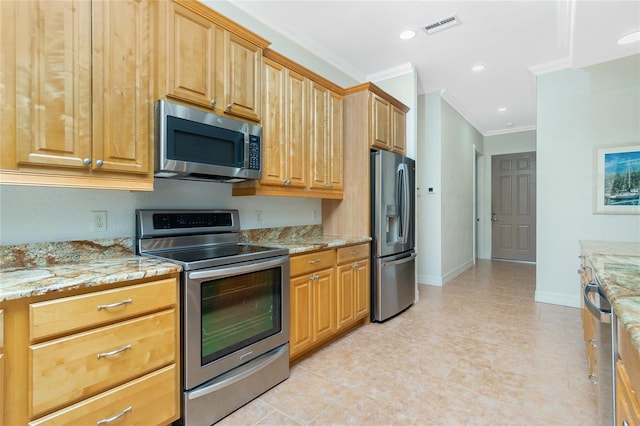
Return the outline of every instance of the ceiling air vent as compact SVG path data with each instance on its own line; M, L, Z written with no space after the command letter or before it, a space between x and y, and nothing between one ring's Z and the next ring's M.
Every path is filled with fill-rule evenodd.
M426 25L423 27L428 34L432 34L457 25L461 23L460 19L455 15L450 16Z

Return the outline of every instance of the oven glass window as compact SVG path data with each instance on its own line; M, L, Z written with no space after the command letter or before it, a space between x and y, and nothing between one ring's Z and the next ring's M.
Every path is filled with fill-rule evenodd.
M207 364L240 349L281 331L281 267L269 269L215 280L206 281L201 284L202 365Z

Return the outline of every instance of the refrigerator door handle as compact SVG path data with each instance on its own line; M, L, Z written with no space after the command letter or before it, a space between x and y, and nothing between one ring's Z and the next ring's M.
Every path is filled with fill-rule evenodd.
M400 235L403 244L408 243L408 235L410 220L409 216L410 214L410 200L409 175L407 165L403 163L398 166L398 184L399 188L398 192L400 199L398 204L400 205Z
M409 262L417 257L417 253L413 252L410 256L402 258L397 260L391 261L382 261L381 263L383 268L385 267L392 266L400 264Z

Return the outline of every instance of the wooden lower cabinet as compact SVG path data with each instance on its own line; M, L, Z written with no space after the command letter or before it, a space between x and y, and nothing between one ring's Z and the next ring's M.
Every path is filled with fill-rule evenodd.
M621 426L633 426L640 425L640 407L639 396L632 389L628 373L622 361L618 360L616 364L616 425Z
M343 329L368 316L369 312L370 298L370 275L369 244L363 244L361 245L342 248L337 250L338 265L337 270L337 330Z
M292 358L332 335L335 331L335 286L335 250L327 250L314 253L291 257L291 265L290 298L291 302L290 331L290 357Z
M330 249L302 255L291 255L291 266L290 297L291 303L290 326L290 359L294 360L318 348L328 341L358 324L367 320L369 316L369 243L335 249Z
M5 371L12 371L3 381L4 389L11 388L13 392L3 394L5 424L55 425L100 424L119 421L123 424L168 424L180 418L179 339L179 291L177 275L109 285L98 291L86 289L72 291L65 297L49 295L3 302L6 336L4 352Z
M133 424L146 425L167 423L167 419L173 418L180 411L175 398L167 389L171 389L175 384L178 373L178 369L175 363L118 387L36 420L29 423L30 426L51 425L105 425L110 423L121 424L115 421L120 420L122 424Z

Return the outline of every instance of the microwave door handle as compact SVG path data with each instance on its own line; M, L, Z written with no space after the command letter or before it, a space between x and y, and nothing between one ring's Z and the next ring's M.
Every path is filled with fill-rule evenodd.
M249 134L248 132L244 132L244 157L243 155L244 160L243 165L244 163L244 169L248 169L249 167L249 153L250 141Z

